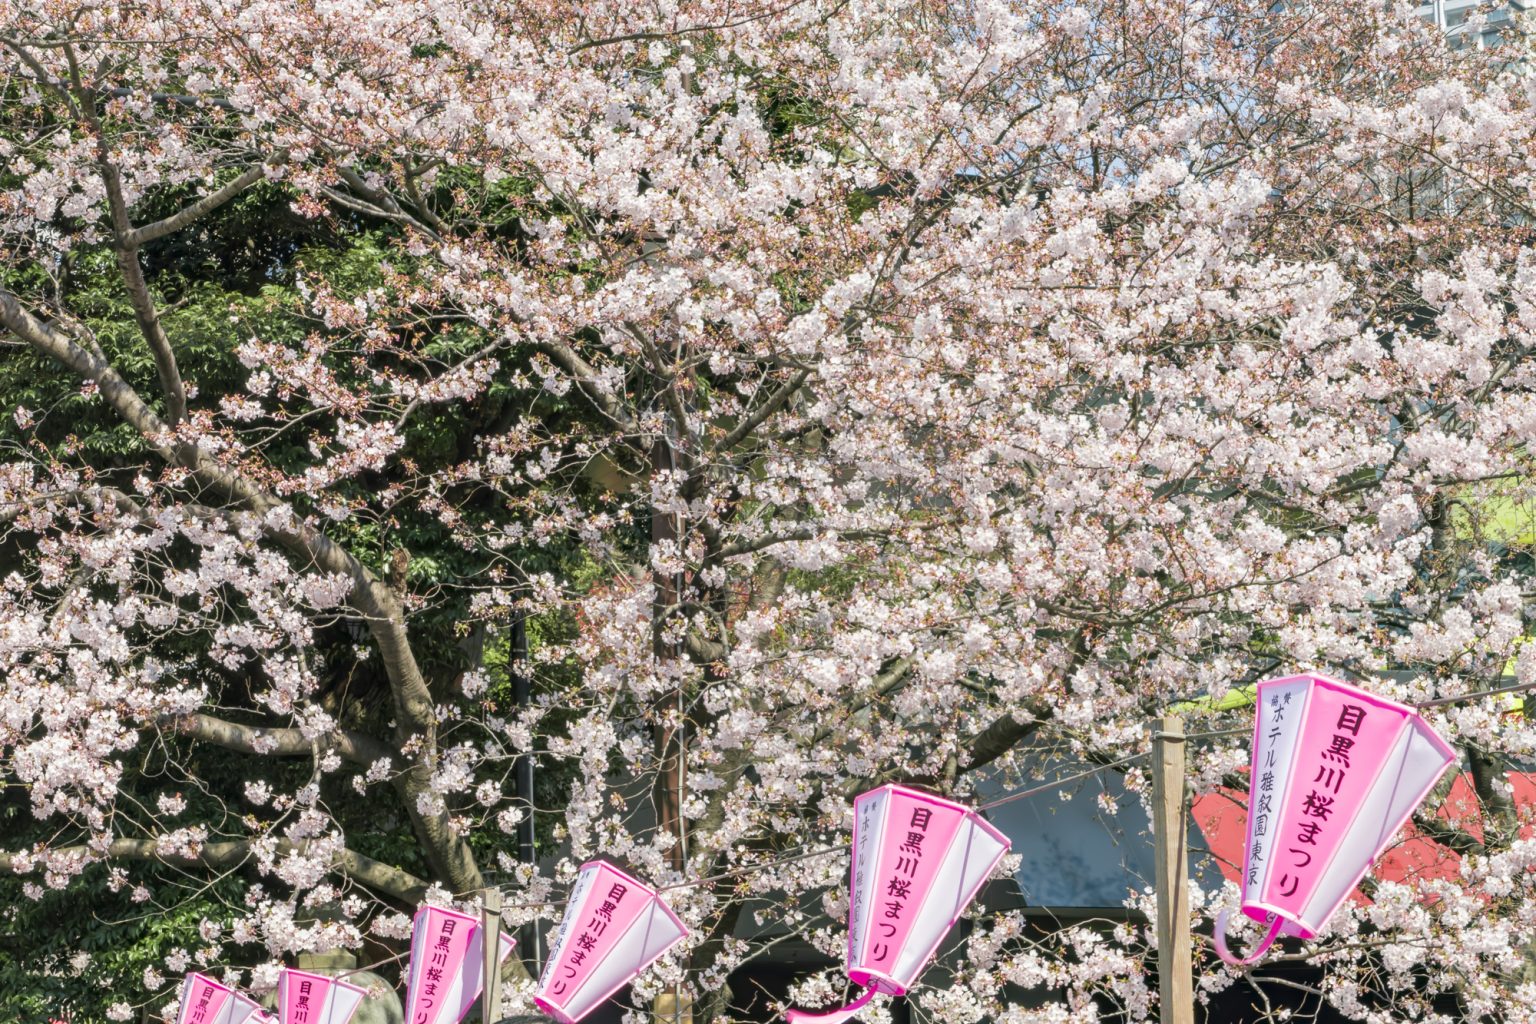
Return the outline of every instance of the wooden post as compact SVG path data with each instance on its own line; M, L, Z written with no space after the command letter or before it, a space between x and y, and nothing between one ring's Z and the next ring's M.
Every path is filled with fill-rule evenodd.
M483 932L483 953L482 1024L494 1024L499 1014L501 978L499 950L501 933L501 895L498 888L484 890L482 918Z
M1193 970L1187 868L1187 815L1185 805L1185 738L1181 716L1165 716L1153 726L1152 769L1157 914L1158 970L1162 1024L1194 1024Z

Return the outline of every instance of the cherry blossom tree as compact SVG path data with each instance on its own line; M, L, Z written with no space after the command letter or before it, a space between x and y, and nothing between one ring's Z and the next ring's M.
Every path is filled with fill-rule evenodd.
M0 763L42 830L0 856L36 896L102 876L158 907L186 894L139 887L134 862L237 883L193 958L261 986L286 954L402 939L409 907L503 886L514 923L550 918L582 858L622 858L667 893L695 934L636 984L636 1006L669 992L709 1021L730 1007L729 974L772 948L748 926L768 921L840 956L851 798L874 781L907 780L969 798L980 769L1019 779L1040 750L1095 765L1145 750L1145 720L1174 703L1305 666L1358 675L1397 699L1423 701L1536 679L1526 604L1532 566L1518 520L1530 494L1536 294L1536 85L1498 51L1455 50L1407 5L715 0L561 3L0 0L6 55L0 316L11 358L54 404L15 407L0 479L6 572L0 592ZM1536 748L1528 720L1485 698L1433 711L1434 724L1463 749L1479 800L1475 831L1424 810L1418 827L1462 858L1458 881L1379 886L1299 955L1323 966L1327 1001L1361 1019L1534 1019L1536 990L1523 981L1534 853L1503 773ZM1154 1016L1143 927L1030 934L1016 913L978 918L950 987L916 995L926 1014L957 1024ZM219 261L229 212L259 194L367 264L349 274L319 246L271 255L247 290L216 309L167 266L169 245ZM510 834L531 810L510 781L519 754L558 774L566 788L546 827L567 855L552 873L514 862ZM358 804L399 812L411 853L359 849ZM1194 788L1241 785L1241 737L1196 752ZM505 637L516 622L539 626L528 659L508 666ZM802 1005L830 1002L841 983L831 970L796 987ZM1256 981L1200 956L1203 991ZM121 1003L163 1009L170 990L157 975ZM251 765L244 782L203 770L210 755ZM1009 1005L1007 986L1044 990L1046 1010ZM511 702L510 672L532 676L534 700ZM115 447L81 442L80 421L112 431ZM1202 921L1237 893L1198 893ZM378 700L358 699L340 680L374 680Z

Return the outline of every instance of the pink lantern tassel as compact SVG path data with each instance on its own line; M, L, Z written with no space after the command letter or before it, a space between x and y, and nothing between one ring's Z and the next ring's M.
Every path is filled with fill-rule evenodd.
M877 990L873 983L869 983L858 998L838 1009L824 1013L814 1013L793 1009L786 1012L787 1024L843 1024L871 1001Z
M1268 931L1253 951L1245 957L1237 957L1230 952L1226 939L1228 910L1224 909L1217 916L1214 927L1214 941L1217 954L1226 963L1233 966L1246 966L1254 963L1263 957L1277 939L1285 923L1284 919L1276 915L1272 915Z

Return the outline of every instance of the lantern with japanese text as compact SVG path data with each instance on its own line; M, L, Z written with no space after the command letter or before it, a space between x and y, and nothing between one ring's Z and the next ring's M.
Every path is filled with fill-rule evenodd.
M181 991L177 1024L264 1024L271 1019L256 1001L200 973L193 972L186 975Z
M278 987L279 1024L349 1024L367 994L364 989L331 977L285 968L279 974Z
M484 966L483 929L479 920L473 916L429 905L419 910L414 919L405 1009L405 1024L458 1024L482 993ZM502 933L496 962L500 964L510 955L515 944L514 940Z
M944 938L1011 846L1005 836L969 807L899 785L885 785L855 798L847 969L849 978L866 989L857 1000L833 1012L817 1014L791 1009L787 1016L791 1024L840 1024L868 1002L876 992L901 996L912 986Z
M1315 936L1458 755L1413 709L1321 675L1301 675L1260 682L1251 762L1249 816L1243 879L1242 913L1269 926L1265 938L1247 958L1232 956L1225 943L1225 913L1217 918L1215 933L1218 954L1230 964L1253 963L1280 935Z
M578 1022L688 934L687 929L655 891L607 862L593 861L582 865L533 999L539 1008L562 1024Z

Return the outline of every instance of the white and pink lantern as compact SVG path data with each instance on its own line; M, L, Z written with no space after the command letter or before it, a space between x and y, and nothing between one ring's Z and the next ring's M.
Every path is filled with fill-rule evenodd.
M421 908L414 919L406 1001L406 1024L458 1024L479 998L483 987L484 957L484 930L476 917L434 906ZM507 959L514 947L515 941L503 932L499 937L498 965Z
M200 973L194 972L186 975L181 991L177 1024L264 1024L271 1019L257 1002Z
M688 934L685 926L654 890L605 861L592 861L582 865L535 993L536 1006L562 1024L574 1024L596 1008Z
M349 1024L366 996L366 990L335 978L292 969L284 968L278 977L278 994L279 1024Z
M1243 880L1242 913L1269 926L1264 939L1247 958L1232 956L1225 942L1226 912L1215 921L1216 952L1234 966L1255 962L1281 934L1310 938L1319 932L1458 755L1413 709L1321 675L1309 674L1269 680L1257 686L1257 711L1251 761L1249 813Z
M853 983L866 987L864 993L850 1004L828 1013L814 1014L792 1009L787 1016L791 1024L842 1024L877 993L906 994L1010 846L1006 837L971 808L921 791L897 785L885 785L855 798L847 974Z

